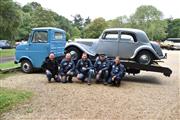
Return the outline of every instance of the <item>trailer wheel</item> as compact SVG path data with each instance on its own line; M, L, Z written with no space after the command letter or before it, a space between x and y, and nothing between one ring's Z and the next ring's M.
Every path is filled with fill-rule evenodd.
M30 61L28 60L23 60L21 63L21 70L25 73L31 73L33 71L33 67Z
M81 58L82 53L78 48L74 47L69 47L69 49L68 47L66 51L71 54L72 61L73 60L77 60Z
M153 58L152 54L148 51L142 51L137 55L136 59L136 63L137 62L140 64L146 65L150 65L152 62Z

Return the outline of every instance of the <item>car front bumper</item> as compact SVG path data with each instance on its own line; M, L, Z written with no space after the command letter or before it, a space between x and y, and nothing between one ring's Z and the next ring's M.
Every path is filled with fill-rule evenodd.
M159 59L167 59L167 53L164 53L163 56L159 56Z

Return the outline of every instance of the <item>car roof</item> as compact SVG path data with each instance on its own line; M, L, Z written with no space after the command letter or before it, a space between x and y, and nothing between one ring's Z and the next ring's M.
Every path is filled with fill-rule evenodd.
M144 33L144 31L138 29L130 28L109 28L104 31L124 31L131 32L140 33Z
M65 31L59 28L53 27L37 27L39 28L34 28L31 30L54 30L58 31L65 32Z

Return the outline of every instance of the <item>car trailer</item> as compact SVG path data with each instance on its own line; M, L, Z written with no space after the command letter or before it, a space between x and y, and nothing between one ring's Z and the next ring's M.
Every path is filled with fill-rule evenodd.
M172 70L170 68L161 66L157 63L159 62L154 62L153 64L147 65L140 64L133 61L131 61L121 60L121 63L125 66L126 70L127 73L135 75L136 74L140 73L141 70L146 71L156 72L163 73L163 75L168 76L166 77L170 77L171 73L172 75Z

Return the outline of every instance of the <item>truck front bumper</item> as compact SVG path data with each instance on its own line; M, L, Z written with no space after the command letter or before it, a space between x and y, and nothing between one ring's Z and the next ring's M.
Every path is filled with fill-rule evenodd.
M18 64L18 62L16 61L14 61L14 64Z

